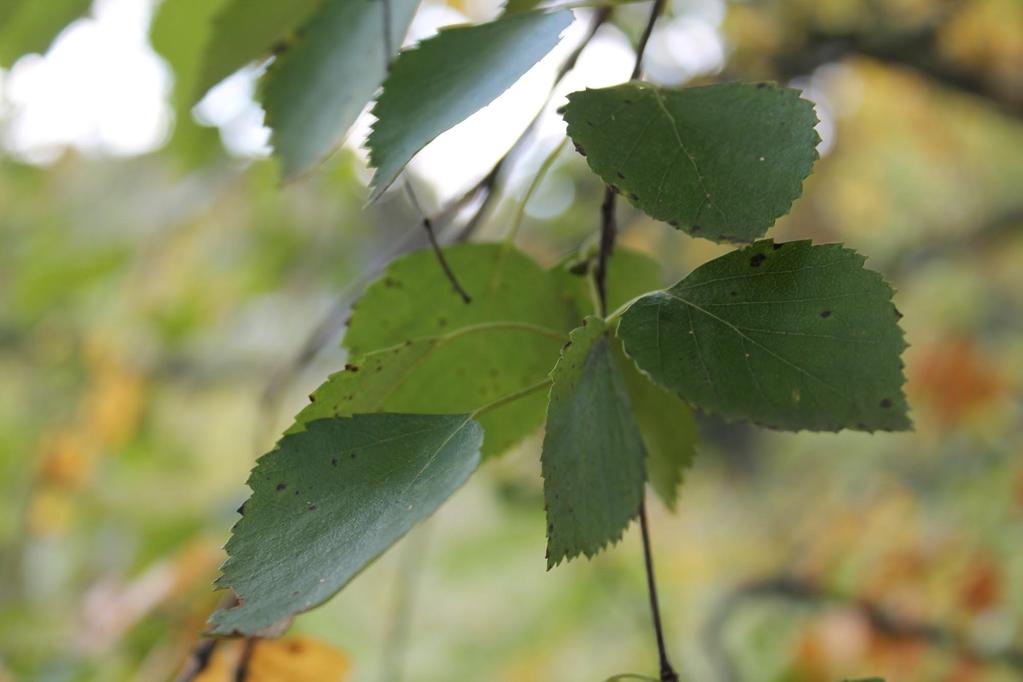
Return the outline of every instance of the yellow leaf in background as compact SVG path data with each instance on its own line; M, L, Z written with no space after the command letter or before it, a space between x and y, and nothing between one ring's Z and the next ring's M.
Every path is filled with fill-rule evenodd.
M352 667L350 658L329 646L309 637L295 636L271 640L258 640L254 643L248 664L246 682L342 682L349 679ZM217 645L206 669L195 678L195 682L234 682L245 644L243 640L224 640Z
M144 392L142 379L127 366L117 363L110 363L100 368L86 397L83 406L84 410L83 421L94 434L99 442L109 447L121 446L133 436L137 428L142 409Z
M91 472L94 449L88 437L74 430L61 430L45 438L40 450L39 482L56 487L70 489L77 489L87 480Z
M34 493L30 505L28 516L29 531L34 535L45 536L63 533L70 525L73 519L73 508L70 494L65 490L54 488L42 488Z

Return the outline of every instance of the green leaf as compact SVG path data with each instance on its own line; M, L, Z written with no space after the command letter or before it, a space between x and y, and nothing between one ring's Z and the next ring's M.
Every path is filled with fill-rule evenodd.
M679 489L683 481L683 471L693 463L699 438L697 425L691 408L675 394L661 387L639 371L631 360L616 346L616 354L635 418L641 432L646 452L645 468L650 485L667 507L673 511L676 507Z
M92 0L20 0L0 10L0 68L10 68L20 56L30 53L45 53L51 44L67 25L87 13L92 5ZM5 0L4 5L11 0Z
M359 368L361 392L374 375L388 373L387 367L413 353L422 353L409 370L395 375L401 378L377 409L414 412L468 411L545 379L558 357L559 350L581 317L575 312L560 278L515 249L497 244L466 244L445 249L445 258L473 299L467 305L453 289L430 250L420 251L395 260L357 302L343 344L349 351L349 363ZM486 456L497 455L542 425L545 406L544 395L537 394L487 412L480 420L487 432ZM396 350L411 340L424 343L401 353ZM389 348L392 358L367 354ZM385 369L377 370L373 365L377 359L385 360Z
M864 257L837 244L813 246L807 241L780 243L764 240L706 263L671 288L639 299L624 315L617 330L627 353L644 372L691 403L727 418L742 418L773 428L789 430L900 430L910 428L902 386L904 380L900 355L906 346L898 322L899 314L891 302L892 291L879 274L863 268Z
M666 221L694 235L717 241L750 241L763 235L779 216L784 215L801 192L802 180L808 175L817 156L816 116L811 103L800 98L797 91L763 83L757 85L734 83L674 90L661 89L642 83L631 83L610 88L571 93L563 113L572 139L591 167L605 182L620 190L633 204L655 219Z
M386 74L383 34L383 0L329 0L302 29L301 36L270 66L266 76L263 100L275 154L279 157L284 177L290 178L306 170L335 148L378 89ZM420 0L387 0L391 5L391 45L398 50Z
M283 47L295 38L295 32L324 4L324 0L291 0L284 2L277 0L229 0L213 21L203 60L203 66L194 95L194 101L200 100L207 91L222 80L247 64L268 57L274 49Z
M628 524L638 513L643 497L644 476L642 440L634 419L603 320L588 316L583 326L572 332L570 341L554 369L541 460L548 525L547 568L582 554L592 557L608 544L619 540Z
M371 200L375 200L387 189L414 155L436 137L490 103L520 78L558 43L560 34L572 21L571 11L559 11L554 13L530 12L503 16L495 21L479 25L442 29L438 35L421 43L418 47L403 51L395 61L372 113L377 118L367 142L372 166L377 169L371 183L372 191Z
M150 37L153 48L171 67L174 75L173 93L170 100L174 110L174 130L168 148L189 165L206 161L221 150L217 128L203 126L194 121L191 114L204 51L210 36L212 19L224 4L226 0L164 0L158 7L150 28Z
M615 343L615 351L637 423L646 447L646 463L647 477L654 490L670 510L674 509L684 470L694 459L698 434L691 408L675 394L660 387L639 371L631 360L625 357L619 343ZM607 263L608 310L614 310L638 296L661 288L664 283L661 264L644 254L618 246ZM568 259L556 268L565 279L581 316L597 312L591 282L595 259L589 256L580 259Z
M430 514L468 479L479 463L483 431L470 415L371 414L309 422L304 431L284 437L273 451L259 459L248 481L253 493L244 506L226 548L229 556L217 585L234 590L240 605L217 611L210 620L213 634L253 634L326 601L397 540Z

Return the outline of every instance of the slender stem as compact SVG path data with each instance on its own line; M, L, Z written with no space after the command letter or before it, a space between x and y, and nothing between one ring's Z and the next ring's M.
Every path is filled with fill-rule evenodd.
M633 70L631 75L630 80L635 80L641 78L642 72L642 63L645 51L654 27L658 18L663 11L665 4L665 0L654 0L650 15L637 47L636 56Z
M450 341L468 334L496 330L514 330L527 332L553 339L560 342L568 340L568 335L562 331L526 322L495 320L495 321L479 323L460 328L446 334L434 337L424 337L423 341L432 338L443 341Z
M510 229L505 239L506 244L514 243L524 217L527 205L529 201L542 182L568 142L569 138L565 137L558 146L551 151L541 164L518 206Z
M241 656L234 673L233 682L246 682L249 672L252 655L253 655L256 638L252 637L246 637L243 642Z
M615 209L616 209L616 192L609 184L605 189L601 210L600 246L594 276L598 297L601 316L607 316L607 297L606 278L608 261L613 251L617 233Z
M609 327L615 321L620 317L634 304L640 299L650 294L650 292L640 294L630 299L621 305L609 314L605 316L605 321Z
M419 569L425 552L431 526L427 520L407 539L402 551L394 593L393 607L385 638L380 678L382 682L400 682L403 676L407 651L411 617L415 604L418 587L422 573Z
M649 599L659 658L661 682L678 682L678 675L669 661L665 644L658 600L649 529L644 499L640 504L639 513L645 567ZM601 315L607 318L607 264L613 250L617 231L615 215L616 201L616 192L610 186L606 186L601 210L600 248L594 277L599 299ZM643 57L655 24L665 5L665 0L654 0L648 20L637 47L635 62L630 80L635 80L641 78ZM620 314L619 310L614 311L616 316Z
M644 500L640 506L639 514L649 599L658 650L661 682L678 682L679 677L669 661L665 644L659 606L647 517Z
M460 283L447 261L436 237L431 219L424 211L412 187L410 178L406 175L404 186L410 202L421 216L421 221L437 260L452 286L466 304L471 303L471 298Z
M474 418L510 403L530 395L548 387L553 383L552 378L548 377L543 380L516 392L506 395L478 408L471 413L470 418Z

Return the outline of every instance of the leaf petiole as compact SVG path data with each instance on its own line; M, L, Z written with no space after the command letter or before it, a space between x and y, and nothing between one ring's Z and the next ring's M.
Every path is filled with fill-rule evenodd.
M548 387L552 384L552 379L548 377L543 380L523 389L501 397L474 410L469 416L470 419L474 419L486 413L499 408L507 404L528 396L538 391Z

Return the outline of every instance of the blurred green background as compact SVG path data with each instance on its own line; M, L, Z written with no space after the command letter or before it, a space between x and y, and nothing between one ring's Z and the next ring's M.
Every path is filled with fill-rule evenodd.
M210 589L249 469L325 375L345 364L338 343L349 302L386 259L423 243L416 217L398 192L365 209L367 173L356 138L304 179L282 186L265 149L249 75L217 90L191 115L189 96L217 0L50 0L0 7L0 418L0 680L167 680L182 667L219 595ZM788 81L819 105L823 158L775 238L847 242L893 282L910 346L905 358L915 434L791 435L701 419L702 445L674 515L652 502L653 537L669 646L684 680L699 682L816 682L879 675L893 682L987 682L1023 679L1023 91L1023 4L1017 0L675 0L650 46L649 77L666 84L737 78ZM538 438L484 468L450 503L323 608L297 618L292 628L347 655L357 680L458 681L599 681L616 672L656 672L638 533L599 557L546 571ZM601 188L578 155L566 151L529 206L520 246L547 265L580 247L597 229ZM670 281L728 248L693 239L622 207L622 244L658 256ZM548 113L545 131L519 159L478 238L499 237L541 158L558 143L557 117ZM412 169L431 210L497 159L482 152ZM642 28L646 5L627 5L589 48L591 68L617 61L629 73L628 40ZM412 32L422 36L445 22L494 17L496 0L427 1ZM497 112L514 136L530 118ZM92 80L59 70L78 60Z

